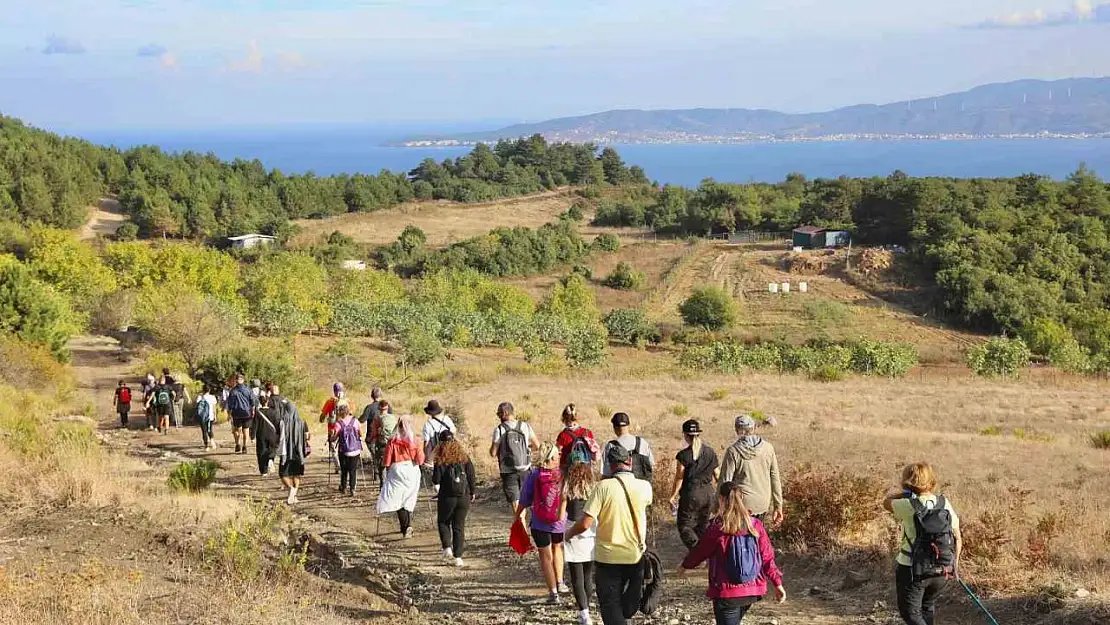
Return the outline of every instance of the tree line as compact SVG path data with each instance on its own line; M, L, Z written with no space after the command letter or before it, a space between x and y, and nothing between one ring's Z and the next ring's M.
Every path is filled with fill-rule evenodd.
M268 170L257 160L223 161L211 153L185 152L173 155L151 145L124 150L110 148L32 128L13 118L0 116L0 220L73 228L84 222L87 207L106 193L115 193L134 226L126 226L122 234L146 237L180 237L199 241L256 231L284 238L291 233L290 220L381 210L414 199L442 199L463 202L495 200L570 185L647 183L643 169L626 166L612 147L598 152L596 145L550 144L540 135L475 147L468 155L439 162L427 158L410 172L381 171L377 175L345 174L323 177L314 174L288 175L277 169Z

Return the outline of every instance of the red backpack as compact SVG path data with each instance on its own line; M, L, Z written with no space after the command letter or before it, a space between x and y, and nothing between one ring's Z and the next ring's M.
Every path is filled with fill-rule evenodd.
M131 404L131 390L127 387L122 387L119 391L118 400L120 404Z
M554 469L537 469L538 473L536 478L532 509L536 519L549 524L557 523L561 518L561 494L562 480L561 471Z

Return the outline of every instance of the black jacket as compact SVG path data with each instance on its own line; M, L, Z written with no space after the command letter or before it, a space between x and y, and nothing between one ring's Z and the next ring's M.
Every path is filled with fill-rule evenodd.
M469 498L475 491L475 470L472 461L468 460L464 465L455 464L449 465L436 464L433 469L433 484L439 485L439 497L454 497Z

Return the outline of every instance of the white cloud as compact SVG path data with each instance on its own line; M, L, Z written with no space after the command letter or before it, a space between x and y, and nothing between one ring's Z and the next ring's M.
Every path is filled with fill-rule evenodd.
M256 41L252 40L249 45L249 49L247 55L243 58L237 61L230 63L225 69L230 72L237 73L249 73L258 74L262 72L263 66L263 56Z
M85 47L78 41L55 35L51 35L47 40L45 46L41 49L42 54L49 55L59 54L72 55L84 54L86 51Z
M262 74L263 72L273 70L292 71L304 68L308 65L305 59L300 53L293 51L284 51L264 54L256 40L252 40L249 44L246 56L230 63L223 67L221 71L236 73Z
M1103 23L1110 24L1110 2L1096 5L1089 0L1076 0L1070 9L1059 11L1051 11L1043 9L1005 14L974 25L975 28L989 29L1038 28L1083 24L1096 24Z

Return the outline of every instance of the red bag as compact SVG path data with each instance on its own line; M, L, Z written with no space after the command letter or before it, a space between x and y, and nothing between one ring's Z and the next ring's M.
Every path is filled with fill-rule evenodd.
M532 543L531 538L521 518L518 516L510 530L509 545L517 554L523 556L535 549Z

